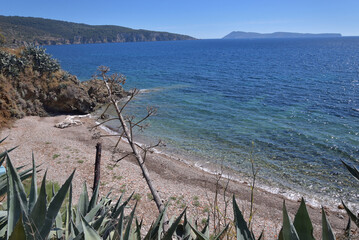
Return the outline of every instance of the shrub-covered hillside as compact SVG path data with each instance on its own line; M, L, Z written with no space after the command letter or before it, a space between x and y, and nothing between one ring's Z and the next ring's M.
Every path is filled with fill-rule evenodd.
M26 115L31 115L46 116L52 113L68 113L83 114L91 112L97 106L105 102L105 98L107 93L103 84L98 80L93 80L82 83L74 76L62 70L58 62L45 52L45 49L31 46L25 48L11 49L0 49L0 126L4 126L10 119L21 118ZM122 88L115 91L120 98L125 94Z
M124 27L108 25L96 26L55 20L29 17L5 16L0 16L0 32L5 36L7 45L21 45L25 43L32 43L38 45L71 44L102 43L113 42L127 42L150 41L160 41L183 40L193 40L194 38L184 35L162 32L143 30L142 29L138 30Z

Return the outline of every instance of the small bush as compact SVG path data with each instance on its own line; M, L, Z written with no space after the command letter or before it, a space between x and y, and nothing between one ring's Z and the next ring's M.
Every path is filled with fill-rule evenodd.
M60 70L60 66L59 62L55 59L53 59L51 55L47 53L45 49L43 48L32 46L27 46L23 51L21 55L33 63L32 68L42 74L47 73L52 73L57 71Z
M15 77L19 75L20 72L23 72L26 66L29 63L27 59L22 57L19 58L15 55L4 51L0 51L0 73L5 74L3 75Z

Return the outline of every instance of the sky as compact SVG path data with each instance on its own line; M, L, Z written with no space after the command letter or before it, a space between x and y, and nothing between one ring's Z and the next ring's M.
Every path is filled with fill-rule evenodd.
M233 31L239 31L268 33L280 31L308 33L340 33L346 36L359 36L359 0L223 0L110 0L30 0L1 0L0 15L11 16L22 16L39 17L95 25L116 25L138 29L162 31L185 34L201 39L221 38Z

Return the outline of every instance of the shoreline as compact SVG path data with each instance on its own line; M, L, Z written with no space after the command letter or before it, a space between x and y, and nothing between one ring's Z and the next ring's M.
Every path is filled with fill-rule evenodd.
M185 163L191 167L196 167L199 171L203 171L215 177L220 173L222 178L242 184L246 185L250 188L251 177L245 176L240 172L227 166L222 165L218 163L215 163L204 160L200 160L193 158L189 158L183 155L164 151L153 148L153 152L156 154L160 154L167 158L171 158L173 161L177 161ZM335 199L335 198L324 195L318 197L308 192L303 189L299 192L283 186L277 186L271 185L267 183L261 182L261 179L257 179L255 187L261 191L264 191L275 195L279 195L288 200L295 201L299 201L303 197L306 201L306 205L315 208L321 208L321 206L325 206L333 211L337 211L340 205L342 205L340 199ZM118 134L120 133L105 124L104 124L99 127L110 134ZM346 205L351 209L358 209L358 205L353 202L345 201ZM146 145L145 143L136 141L137 144L141 146ZM96 121L96 125L101 122ZM123 141L128 141L123 137ZM92 114L90 118L94 117ZM221 174L222 169L223 171Z
M62 129L54 128L55 124L64 120L67 115L51 117L27 117L15 121L12 128L1 130L1 137L10 136L0 147L9 148L16 145L20 147L9 154L15 165L31 163L31 151L34 152L37 164L43 164L41 169L48 169L48 180L62 184L74 167L78 169L73 182L75 203L82 185L82 181L86 180L89 187L92 183L96 142L102 142L103 147L101 175L101 195L106 194L111 188L115 197L123 192L129 195L133 190L142 196L136 215L144 218L144 227L149 226L153 217L157 216L157 210L154 203L150 198L147 186L141 175L140 169L132 158L120 161L115 168L112 160L119 156L113 155L111 147L115 144L114 139L107 138L95 139L89 128L94 125L94 120L86 117L81 118L82 125ZM209 202L213 201L217 182L216 175L192 165L185 160L178 161L175 157L162 152L149 154L146 163L154 183L163 200L170 200L169 216L177 216L184 206L189 207L188 212L200 221L208 215ZM267 239L273 239L279 232L282 221L282 206L285 197L256 188L255 193L255 212L253 225L256 236L264 229ZM229 180L227 200L234 193L246 219L248 219L250 201L250 190L248 183ZM341 232L347 222L347 216L345 211L333 208L335 209L327 209L330 221L335 232ZM307 205L313 223L315 236L321 236L321 214L320 209L314 206ZM287 208L292 218L299 206L299 202L295 200L286 200ZM123 141L120 146L121 151L126 152L129 148ZM231 206L227 216L232 218ZM225 184L224 177L219 183ZM39 178L40 180L44 171L41 171ZM223 201L219 207L224 208ZM221 193L220 198L224 199Z

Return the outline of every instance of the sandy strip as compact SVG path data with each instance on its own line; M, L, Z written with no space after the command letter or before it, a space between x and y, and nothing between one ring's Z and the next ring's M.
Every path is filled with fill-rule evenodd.
M120 153L112 154L113 147L116 142L116 138L103 138L99 139L93 138L95 132L90 130L94 124L94 120L89 118L81 118L82 125L61 129L53 127L57 123L62 121L68 116L58 116L54 117L26 117L16 121L11 129L2 129L0 137L10 136L0 147L1 150L18 145L17 149L9 154L15 165L31 164L31 155L33 151L37 163L42 164L41 168L48 171L48 180L62 184L76 167L76 173L73 183L75 200L77 199L81 190L83 181L87 182L89 193L93 182L93 176L95 156L95 147L97 142L101 141L103 146L102 153L101 180L101 195L107 194L111 189L113 197L119 196L124 191L127 196L134 191L140 201L136 212L139 219L143 218L145 227L147 229L158 213L155 204L151 199L149 190L134 159L128 158L121 161L115 167L113 160L119 158ZM154 153L148 155L146 163L154 183L162 198L171 202L169 209L169 216L178 215L184 207L188 206L188 215L199 222L203 221L211 210L216 188L216 176L210 174L182 161L178 161L176 157L170 157L164 154ZM281 227L283 197L257 189L255 193L255 212L253 222L253 229L257 237L264 228L266 239L275 239ZM250 204L250 190L249 185L229 180L227 200L235 193L239 205L246 219L248 219ZM341 232L349 219L343 210L328 210L329 218L333 228L337 233ZM308 206L308 209L315 229L314 234L317 238L321 239L321 209ZM287 208L291 215L292 221L299 206L297 201L286 200ZM219 194L219 199L221 212L224 213L223 194ZM123 142L120 146L120 151L129 151L128 146ZM227 216L232 220L232 209L230 202ZM222 180L221 184L225 184L228 180ZM42 176L38 176L39 182ZM102 135L106 133L102 130ZM39 174L43 175L44 171Z

